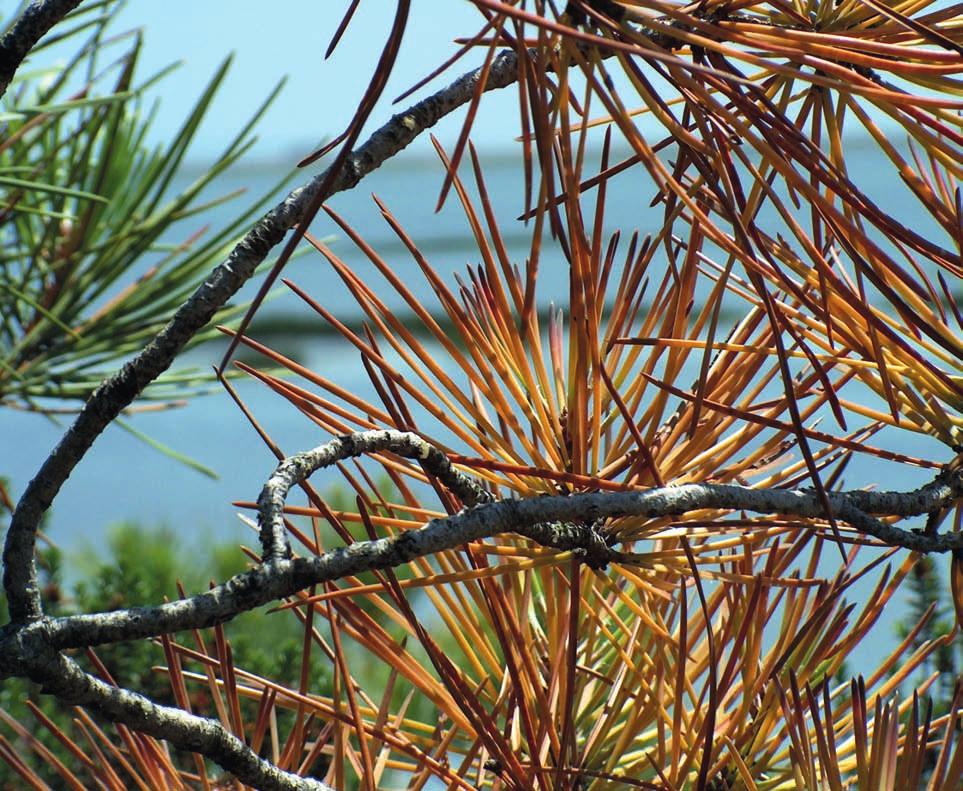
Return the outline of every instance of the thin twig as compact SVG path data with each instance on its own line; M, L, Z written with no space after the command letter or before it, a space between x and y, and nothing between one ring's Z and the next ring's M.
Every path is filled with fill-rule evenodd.
M258 500L259 520L262 557L265 561L291 558L291 553L283 518L283 506L291 487L306 480L313 472L345 459L358 457L367 453L386 451L400 456L419 460L427 472L434 476L468 507L492 501L492 495L475 481L454 469L444 453L414 433L385 430L361 432L340 437L316 449L296 454L281 461L263 488Z

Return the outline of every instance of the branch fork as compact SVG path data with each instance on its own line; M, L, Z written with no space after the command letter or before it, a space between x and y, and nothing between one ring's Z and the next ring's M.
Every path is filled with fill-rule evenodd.
M292 595L309 586L372 570L397 567L416 558L456 549L467 543L513 532L546 547L570 552L594 569L601 570L623 556L610 545L618 544L616 533L605 537L600 527L607 519L629 516L660 518L708 508L791 514L808 519L824 517L821 501L814 491L762 490L723 484L687 484L642 491L585 493L494 501L490 493L476 481L453 467L445 453L414 433L384 430L344 435L318 447L283 459L263 487L258 503L263 564L201 594L157 606L12 623L0 630L0 671L6 676L27 676L44 685L45 690L70 703L87 706L113 720L210 757L244 781L267 789L326 789L323 783L286 774L264 761L214 721L159 705L132 691L113 687L83 671L62 650L151 637L224 623L251 609ZM350 458L384 451L418 461L467 506L461 512L391 537L355 543L315 557L294 558L282 522L287 493L317 470ZM963 549L961 534L927 535L889 525L870 514L883 513L910 516L945 507L963 495L963 475L958 470L941 473L934 482L913 492L850 492L829 494L837 518L888 543L927 553Z

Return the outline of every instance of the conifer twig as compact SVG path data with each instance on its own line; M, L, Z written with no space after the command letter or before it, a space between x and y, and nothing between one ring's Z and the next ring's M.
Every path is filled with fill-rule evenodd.
M4 586L13 622L25 622L43 617L34 556L36 535L41 520L67 478L105 428L152 382L163 373L193 336L200 331L252 275L259 264L296 224L301 222L327 177L326 171L294 190L255 225L174 315L168 324L138 355L96 389L22 495L9 525L3 554ZM472 100L482 70L474 69L431 96L397 114L348 157L340 175L333 183L329 195L353 188L369 173L409 145L419 134L462 105ZM517 79L518 57L514 51L505 51L493 60L484 91L505 87Z
M657 519L707 509L781 513L814 520L825 516L821 498L809 490L762 489L720 484L689 484L626 492L597 492L493 501L485 488L452 467L445 453L414 433L387 430L352 433L283 460L265 485L258 501L264 563L202 594L159 605L10 624L0 631L0 674L28 677L65 702L85 706L110 719L210 758L248 784L267 789L327 789L323 783L290 775L260 758L216 722L152 702L138 693L109 685L88 674L62 654L63 650L156 636L225 623L244 612L291 595L310 586L374 570L385 569L497 535L513 532L545 546L571 552L596 569L625 558L614 547L618 534L606 539L599 527L606 519L632 515ZM288 491L319 469L360 455L385 452L418 460L469 507L456 514L386 538L358 542L314 557L292 558L284 533L283 514ZM872 515L906 517L927 514L963 497L963 473L950 467L930 483L912 492L829 492L836 518L886 543L922 552L943 552L963 549L963 534L927 534L895 527Z

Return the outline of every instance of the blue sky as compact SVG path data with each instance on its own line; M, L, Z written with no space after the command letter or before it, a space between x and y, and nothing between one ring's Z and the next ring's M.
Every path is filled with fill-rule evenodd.
M327 62L322 56L349 2L345 1L289 0L272 4L257 0L166 0L162 2L129 2L114 25L115 32L141 26L146 38L139 72L142 78L178 60L183 64L150 94L162 101L153 133L156 139L171 135L223 58L234 51L234 62L220 96L196 141L192 156L200 160L218 153L227 137L242 125L280 78L288 75L288 85L258 129L261 140L254 154L263 158L298 157L322 138L340 132L349 121L372 74L397 6L392 0L363 0L339 48ZM401 105L392 107L391 100L438 65L456 49L451 39L476 32L482 20L471 4L457 0L414 0L401 55L383 100L371 116L370 126L373 130L409 102L424 97L482 61L484 52L470 53L451 70ZM515 113L515 93L507 90L499 97L488 96L472 135L479 146L511 145L511 134L505 135L505 112ZM445 142L455 143L463 114L438 126ZM49 55L31 65L49 65ZM415 145L429 146L427 137Z

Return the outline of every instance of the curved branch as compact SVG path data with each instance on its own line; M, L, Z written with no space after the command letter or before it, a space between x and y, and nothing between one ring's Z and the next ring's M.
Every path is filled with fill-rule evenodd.
M334 791L331 787L316 779L303 777L283 771L257 754L217 721L191 714L180 709L157 704L140 694L108 684L82 670L76 663L59 653L51 652L41 681L46 692L69 704L81 706L100 714L110 721L125 725L139 732L167 741L179 748L203 755L216 763L246 785L269 791Z
M175 314L169 323L137 356L97 388L22 495L10 523L3 552L3 582L12 622L26 622L43 617L34 556L36 536L40 521L70 473L108 424L166 369L186 344L251 276L270 251L303 218L328 176L327 170L293 192L260 220ZM476 69L459 78L447 87L394 116L349 157L325 197L354 187L369 173L409 145L419 134L474 97L482 70ZM518 58L513 51L504 51L493 61L483 91L505 87L517 80Z
M318 470L339 461L373 452L386 451L405 457L419 460L426 471L435 477L468 506L492 501L493 495L472 479L454 469L445 453L413 433L389 430L360 432L343 436L312 450L296 454L281 461L263 488L258 500L259 521L262 558L266 561L286 559L292 557L283 518L284 503L291 488Z
M12 81L16 71L29 52L44 35L70 12L79 5L82 0L35 0L26 8L21 16L0 39L0 97L4 94Z
M37 625L51 645L61 649L90 646L213 626L264 604L293 595L306 587L370 571L396 567L412 560L505 533L516 533L547 547L578 552L589 565L600 568L622 556L605 541L595 526L605 519L639 515L654 519L707 509L790 515L806 519L826 518L822 500L814 490L757 489L727 484L687 484L632 492L596 492L485 503L388 538L360 542L310 558L274 558L203 593L184 599L155 606L45 620ZM926 534L889 525L870 514L909 516L928 514L963 497L963 472L942 472L933 482L912 492L828 492L834 515L860 532L892 545L917 551L939 553L963 549L963 534ZM409 450L417 459L431 446L416 435L392 431L373 431L344 436L282 462L266 487L259 501L261 533L272 542L282 525L285 492L321 467L354 455L382 450ZM452 470L451 485L461 487L464 476Z
M597 492L492 502L490 493L469 477L453 469L445 454L415 434L386 430L344 435L316 448L282 460L262 490L258 503L265 563L201 595L157 606L9 624L0 631L0 674L31 677L63 701L89 707L110 719L210 758L245 782L269 789L328 789L321 783L287 774L260 758L216 722L173 708L158 706L140 694L108 685L88 674L62 654L62 650L154 636L223 623L258 606L284 598L310 586L374 570L390 568L475 541L512 531L545 546L572 551L596 569L624 557L609 545L617 542L617 534L606 540L599 528L604 519L627 516L661 518L706 509L789 514L812 520L826 517L822 500L812 491L760 489L718 484L691 484L628 492ZM388 538L358 542L315 557L291 559L282 521L287 492L319 469L350 457L385 451L417 460L472 508ZM856 530L892 544L920 551L939 552L963 549L963 535L918 533L887 525L871 513L911 516L935 511L963 497L963 471L949 467L931 483L912 492L838 492L828 494L837 518L850 523Z

